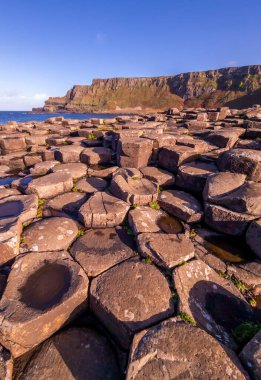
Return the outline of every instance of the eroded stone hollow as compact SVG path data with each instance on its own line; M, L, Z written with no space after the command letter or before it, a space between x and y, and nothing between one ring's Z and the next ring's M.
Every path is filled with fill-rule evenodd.
M16 217L20 215L20 214L23 210L23 206L22 202L18 201L9 201L11 202L7 202L0 205L0 219L4 219L12 217Z
M69 268L61 264L55 263L47 263L40 268L28 278L26 282L19 290L21 296L20 301L25 304L29 307L39 310L45 310L59 303L63 296L69 290L71 281L71 274Z

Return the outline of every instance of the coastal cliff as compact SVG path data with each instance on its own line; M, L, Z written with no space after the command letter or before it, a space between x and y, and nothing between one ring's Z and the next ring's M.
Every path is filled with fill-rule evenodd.
M36 110L44 112L127 112L152 111L159 111L173 107L181 108L186 107L205 107L212 108L227 105L231 107L240 108L248 107L257 103L261 103L261 65L251 65L253 66L236 67L219 69L200 72L192 72L173 76L128 78L94 79L91 85L76 85L71 89L67 93L64 97L50 97L45 103L43 108Z

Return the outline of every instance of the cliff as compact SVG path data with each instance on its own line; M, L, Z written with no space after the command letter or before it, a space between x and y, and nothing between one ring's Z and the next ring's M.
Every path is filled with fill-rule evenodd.
M257 103L261 103L261 65L227 68L198 72L193 72L171 76L136 78L126 78L94 79L91 85L77 85L70 89L64 97L52 97L47 100L42 110L44 112L127 112L150 111L158 111L173 107L205 107L212 108L227 105L238 108L243 108Z

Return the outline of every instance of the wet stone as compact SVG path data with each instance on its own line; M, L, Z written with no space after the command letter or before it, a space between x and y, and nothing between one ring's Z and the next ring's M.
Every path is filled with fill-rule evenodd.
M164 191L160 193L159 198L159 203L160 207L170 214L180 219L185 222L189 223L193 223L198 222L202 219L203 211L199 202L196 198L189 194L182 191L172 190L167 190L169 191Z
M94 277L125 260L133 256L134 243L130 236L121 228L105 228L103 229L87 230L84 235L76 240L70 250L72 256L81 266L89 277Z
M92 311L104 324L122 347L126 349L130 347L133 335L137 332L168 317L173 314L173 305L171 301L171 295L167 281L158 269L151 265L141 262L137 259L130 259L118 265L97 277L92 281L90 299L90 306ZM112 298L112 294L117 294L116 298Z
M23 235L23 241L21 247L22 252L26 252L30 251L33 252L56 251L67 249L77 236L78 231L78 227L76 222L69 218L63 217L53 217L40 220L33 223L24 230Z
M174 319L170 319L141 332L135 335L131 350L126 380L169 379L193 379L197 380L204 379L237 379L243 380L248 377L235 353L221 345L211 336L201 329L180 321Z
M194 248L193 244L189 238L184 234L174 234L152 233L143 233L138 236L138 249L141 256L147 258L151 259L154 263L161 267L165 269L171 269L180 264L194 257Z
M78 264L73 261L67 252L35 252L34 254L28 253L17 258L9 275L8 282L0 303L0 312L1 316L0 329L0 341L11 352L14 357L18 357L31 349L49 337L55 332L77 312L80 307L82 307L87 297L88 281L84 272Z

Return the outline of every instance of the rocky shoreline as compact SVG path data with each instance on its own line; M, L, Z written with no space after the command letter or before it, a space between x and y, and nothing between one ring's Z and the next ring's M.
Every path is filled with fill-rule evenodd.
M261 105L241 110L227 108L172 108L165 112L118 116L113 119L66 120L62 117L54 117L42 122L8 123L0 127L0 379L9 380L28 379L128 379L260 379L261 303Z

